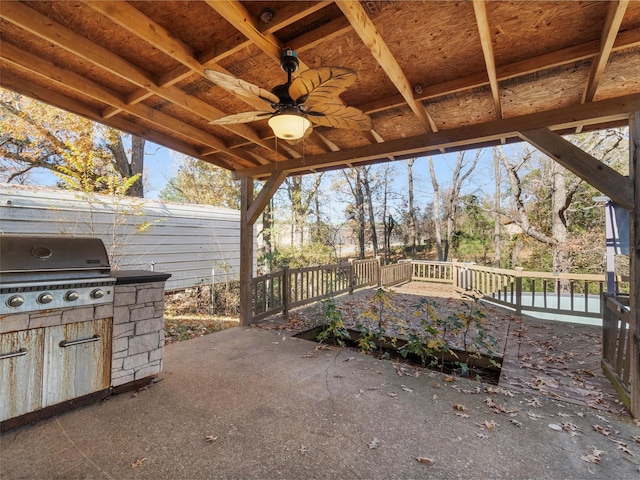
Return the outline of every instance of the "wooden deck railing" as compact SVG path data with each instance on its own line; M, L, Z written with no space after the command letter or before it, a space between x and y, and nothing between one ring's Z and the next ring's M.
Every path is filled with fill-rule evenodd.
M630 408L630 345L631 339L629 333L631 317L628 297L614 297L605 293L604 297L605 303L603 321L603 358L601 363L602 369L616 390L625 407Z
M441 283L453 283L454 268L454 264L449 262L425 261L412 261L411 263L413 267L411 280Z
M405 282L410 281L412 277L413 267L412 262L408 261L403 261L399 263L383 266L380 269L380 284L383 286L390 286Z
M306 304L334 294L349 292L356 288L379 285L389 286L408 281L423 281L451 284L455 290L474 295L500 305L514 309L515 313L538 312L596 318L602 318L603 310L601 299L605 283L605 275L565 274L525 271L520 268L509 270L456 262L406 261L382 267L377 259L357 260L342 264L284 270L252 279L254 321L279 312L287 313L289 308Z
M292 269L286 268L280 271L254 278L251 283L253 304L252 306L253 322L280 312L287 314L289 309L298 306L313 302L329 296L353 291L354 285L354 270L350 263Z
M354 286L355 288L378 285L380 281L380 258L373 258L375 259L353 260L351 263L353 267Z

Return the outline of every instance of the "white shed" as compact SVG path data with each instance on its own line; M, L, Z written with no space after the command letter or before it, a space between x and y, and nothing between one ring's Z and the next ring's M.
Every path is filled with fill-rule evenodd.
M24 235L98 237L102 239L109 253L112 268L123 270L144 269L172 274L166 285L167 290L176 290L211 282L213 272L215 283L238 278L240 255L240 211L203 205L172 204L149 200L74 192L57 189L0 184L0 234Z

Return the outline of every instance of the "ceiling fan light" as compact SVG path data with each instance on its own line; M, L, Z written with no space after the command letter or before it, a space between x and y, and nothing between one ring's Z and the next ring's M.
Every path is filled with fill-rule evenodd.
M311 126L311 122L308 119L301 115L286 113L273 116L269 119L268 124L272 129L276 137L286 140L296 140L302 138L307 130Z

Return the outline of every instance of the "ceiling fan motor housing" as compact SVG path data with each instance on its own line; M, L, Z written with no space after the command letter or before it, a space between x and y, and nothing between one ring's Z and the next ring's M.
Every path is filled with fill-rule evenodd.
M299 66L299 61L297 57L297 53L291 49L284 49L281 54L281 66L282 70L290 74L298 70Z

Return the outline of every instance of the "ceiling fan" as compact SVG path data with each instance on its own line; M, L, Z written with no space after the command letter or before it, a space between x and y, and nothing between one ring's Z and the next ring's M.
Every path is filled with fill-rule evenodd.
M323 126L365 131L371 130L373 126L371 118L359 109L345 105L338 97L356 80L356 71L341 67L323 67L306 70L293 80L291 75L299 68L299 61L294 50L288 49L281 54L281 69L287 73L287 83L276 86L270 91L229 75L208 69L204 71L205 75L218 86L242 96L262 100L271 107L272 111L251 111L225 116L212 121L211 124L219 125L245 123L267 119L276 137L287 140L297 140L310 134L313 124Z

